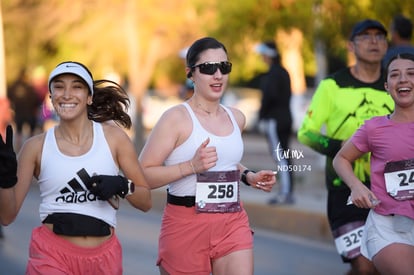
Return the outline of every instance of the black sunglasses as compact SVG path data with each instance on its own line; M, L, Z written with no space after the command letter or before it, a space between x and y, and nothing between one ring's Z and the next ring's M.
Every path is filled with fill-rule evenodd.
M192 66L193 69L197 67L199 67L199 69L200 73L210 75L214 75L218 68L222 74L227 74L231 72L232 67L232 63L227 61L222 61L224 62L207 62L200 64Z

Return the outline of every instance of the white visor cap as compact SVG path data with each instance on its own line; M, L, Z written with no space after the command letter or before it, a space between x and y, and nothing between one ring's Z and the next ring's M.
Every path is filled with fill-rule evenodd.
M87 84L89 88L91 95L93 95L93 81L92 77L85 67L78 63L74 62L65 62L60 64L50 73L48 83L48 88L51 93L51 89L50 85L53 79L59 75L64 74L72 74L76 75L84 80Z
M258 44L255 48L255 51L258 53L272 58L277 56L278 53L277 52L275 49L271 48L265 44L264 43L260 43L262 44Z

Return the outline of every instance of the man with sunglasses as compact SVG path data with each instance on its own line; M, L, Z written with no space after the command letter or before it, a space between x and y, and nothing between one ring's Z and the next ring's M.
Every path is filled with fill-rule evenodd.
M219 104L227 87L232 65L228 60L227 51L223 44L213 38L206 37L195 41L188 51L186 58L186 74L194 83L194 95L183 103L175 106L166 111L153 129L140 155L140 160L147 180L152 189L168 185L167 204L164 210L159 241L159 250L157 263L161 274L230 274L253 275L253 237L246 213L240 200L239 183L241 181L253 188L269 192L276 181L273 171L267 170L253 172L240 163L243 153L242 131L247 120L240 110Z
M309 147L326 156L325 179L328 192L327 213L330 226L337 250L342 258L343 262L352 264L349 274L377 274L372 263L360 254L360 242L364 226L369 210L358 208L351 204L347 204L347 200L350 194L350 189L335 172L332 165L333 158L347 139L349 139L364 121L374 116L390 114L395 106L392 99L384 89L384 80L381 68L381 62L387 50L387 32L384 26L376 20L366 19L358 23L354 26L348 42L348 49L354 54L356 61L354 65L340 70L321 81L314 94L306 115L298 132L298 140ZM369 155L365 155L353 163L353 168L356 175L366 186L370 187Z

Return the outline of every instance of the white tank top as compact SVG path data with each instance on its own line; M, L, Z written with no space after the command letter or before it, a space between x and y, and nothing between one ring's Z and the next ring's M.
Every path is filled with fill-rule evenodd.
M47 131L42 151L41 164L41 169L38 182L40 190L41 201L39 209L41 222L50 214L55 213L72 213L81 214L94 217L102 220L114 227L116 226L116 212L107 201L98 200L93 194L88 191L84 183L86 179L94 174L118 175L119 169L114 161L109 147L106 141L102 127L100 123L93 122L93 144L88 152L80 156L69 156L65 155L60 151L56 142L54 127Z
M172 151L172 152L165 161L165 165L172 165L192 159L196 151L202 143L209 137L210 139L208 146L215 146L218 157L216 165L207 171L228 171L237 169L237 164L240 162L243 155L244 147L240 130L231 110L222 105L221 106L227 113L233 125L233 130L231 134L227 136L218 136L211 133L204 129L189 105L185 101L183 104L189 113L192 121L193 127L192 132L186 141ZM194 196L196 191L196 177L194 174L176 181L169 184L169 193L176 196Z

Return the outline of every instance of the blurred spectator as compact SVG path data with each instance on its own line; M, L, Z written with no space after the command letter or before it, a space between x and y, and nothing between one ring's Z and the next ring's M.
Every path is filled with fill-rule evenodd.
M47 76L48 78L46 71L43 67L36 67L33 72L31 76L31 81L32 85L36 92L36 93L42 102L48 93L47 80L48 82Z
M37 119L37 125L39 129L44 130L51 126L50 122L56 122L56 115L54 115L54 110L50 103L50 98L48 97L47 76L46 70L41 66L37 66L33 71L31 75L31 83L41 103L38 110Z
M37 125L37 118L38 112L41 102L35 91L34 87L28 82L25 69L22 69L19 74L16 80L8 89L8 97L11 103L11 106L14 111L14 121L16 125L16 148L20 148L25 138L30 137L33 135ZM29 131L28 136L24 136L23 129L26 125L29 127Z
M58 123L59 119L59 118L57 114L54 109L53 105L49 96L46 96L43 101L40 112L39 117L39 123L42 130L45 131L54 126Z
M387 66L389 58L400 52L404 52L409 51L414 49L411 41L413 32L413 24L410 18L405 17L402 15L396 15L393 19L390 27L390 31L391 37L390 46L386 55L383 60L383 67Z
M188 77L185 82L182 86L179 92L179 97L184 100L186 100L190 98L193 95L194 91L194 84L192 80ZM188 50L188 48L185 48L181 50L180 49L179 56L183 61L185 66L186 66L186 57Z
M292 117L290 108L291 90L291 85L289 73L281 64L281 60L280 55L274 42L270 41L258 45L256 51L262 56L263 60L269 67L268 72L261 77L259 86L262 92L261 106L259 112L259 116L261 129L266 135L272 156L276 163L281 169L277 169L279 171L279 189L278 193L274 198L270 199L269 204L286 203L290 204L294 202L293 193L293 172L288 168L291 164L291 160L288 154L286 156L285 152L289 152L289 142L292 132Z

